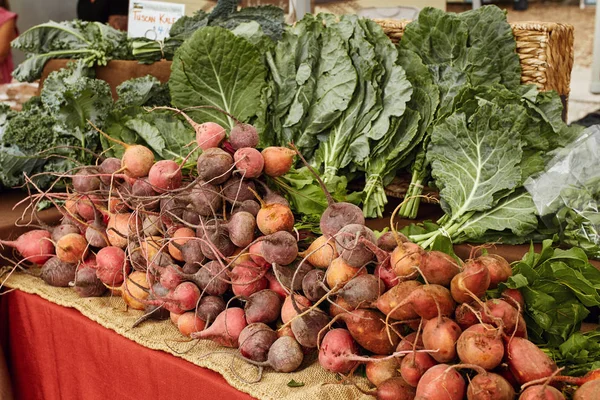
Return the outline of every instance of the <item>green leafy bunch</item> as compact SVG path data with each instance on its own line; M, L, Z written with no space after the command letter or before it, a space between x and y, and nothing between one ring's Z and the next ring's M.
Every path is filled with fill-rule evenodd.
M108 83L90 77L91 72L82 61L72 64L67 68L51 73L46 80L40 97L35 97L25 104L23 110L17 113L5 110L0 137L0 182L7 187L24 184L24 174L30 175L39 174L33 181L44 189L55 180L55 174L69 171L78 166L91 163L99 144L98 133L88 124L88 120L102 128L112 106L112 96Z
M22 33L11 44L12 48L25 52L27 56L26 60L16 67L12 75L16 80L31 82L41 77L44 66L50 59L82 59L86 67L91 67L97 65L106 65L111 59L129 59L129 53L126 32L122 32L102 23L75 20L58 23L52 21L35 26Z

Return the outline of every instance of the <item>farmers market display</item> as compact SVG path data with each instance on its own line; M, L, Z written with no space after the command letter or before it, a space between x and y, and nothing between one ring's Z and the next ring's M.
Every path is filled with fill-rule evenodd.
M37 79L48 58L78 58L66 68L49 74L40 93L19 112L4 110L0 120L0 182L7 187L28 187L27 208L36 222L31 231L1 245L13 247L18 261L3 274L24 273L38 275L48 285L73 288L81 297L119 295L131 309L144 311L136 325L170 319L184 336L239 349L235 356L265 371L295 372L312 352L323 368L344 377L339 381L380 399L594 399L600 389L600 330L581 331L583 321L593 321L600 305L600 274L587 257L598 257L598 181L600 174L591 159L600 142L599 130L566 125L561 118L563 107L558 94L520 83L520 67L512 32L503 12L492 5L457 15L426 8L406 28L403 39L395 46L376 22L355 16L309 15L290 27L284 24L282 11L271 7L238 9L229 1L221 1L213 12L180 19L164 42L130 39L102 24L76 22L43 24L24 33L13 45L31 54L14 75L23 80ZM166 85L150 76L126 81L117 88L118 100L113 101L108 83L93 78L93 66L114 58L150 62L173 58L171 78ZM401 169L412 172L411 190L391 215L389 230L371 231L368 218L385 215L385 186ZM416 218L424 182L438 189L443 217L397 230L398 217ZM514 265L486 251L490 242L523 243L544 242L538 254L532 249ZM62 215L60 225L48 227L36 219L36 209L54 205ZM467 261L455 257L453 243L478 243ZM357 384L354 377L363 373L374 388Z

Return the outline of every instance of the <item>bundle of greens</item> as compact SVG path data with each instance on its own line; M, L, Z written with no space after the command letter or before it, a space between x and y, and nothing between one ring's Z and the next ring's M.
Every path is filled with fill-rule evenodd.
M431 110L434 126L441 123L460 108L464 93L474 87L488 86L503 87L514 91L520 84L520 68L519 59L516 53L516 42L503 11L493 5L459 14L445 13L436 9L425 9L420 12L418 20L408 24L399 47L416 52L428 68L434 83L440 90L439 108ZM416 218L423 186L430 174L427 152L431 130L419 142L412 167L412 180L406 195L408 199L400 210L399 215L408 218Z
M581 128L565 126L560 117L561 101L556 94L548 92L540 93L534 86L523 86L511 91L497 85L472 88L462 94L461 107L432 129L426 155L435 184L439 188L441 204L445 214L438 222L439 227L422 234L412 235L411 239L425 247L430 246L436 236L443 235L449 237L454 243L483 241L521 243L527 242L538 228L540 215L535 206L530 193L524 187L525 181L531 176L542 172L555 153L574 140L581 132Z
M561 120L562 104L556 94L539 93L535 87L520 85L520 66L513 34L504 12L493 5L460 14L445 13L428 7L421 11L417 20L407 25L402 41L396 49L377 24L354 16L310 15L287 29L275 48L265 55L270 70L265 124L262 128L264 145L284 145L293 141L321 172L326 184L340 175L359 180L364 176L363 211L367 217L380 217L387 201L384 189L398 170L412 165L412 182L400 215L414 218L418 210L420 192L430 175L442 193L442 206L448 215L442 222L442 232L454 231L451 237L460 241L482 237L490 228L502 232L511 227L522 237L537 226L537 217L532 214L518 226L499 224L460 228L477 212L490 212L500 203L507 208L516 199L521 207L530 208L531 201L519 196L524 178L543 170L545 163L554 150L573 140L578 131L568 129ZM473 181L473 187L463 187L463 193L455 192L467 175L479 178L481 170L491 167L493 158L476 160L478 149L468 149L473 135L479 141L476 147L490 148L497 147L499 157L513 144L516 150L505 167L510 176L495 178L492 171L484 171L493 182ZM468 169L463 173L447 174L442 170L449 160L438 160L448 149L457 155L451 163ZM510 118L495 118L498 112L510 113ZM476 161L486 161L488 166L480 165ZM498 131L498 137L486 134Z
M600 332L580 333L582 321L590 314L589 308L600 306L600 271L590 264L582 249L574 248L566 250L552 248L552 240L544 240L541 253L535 253L533 246L520 262L513 265L513 276L505 283L499 285L500 292L506 288L518 289L525 299L525 316L530 340L544 348L560 365L567 367L566 374L579 375L591 370L600 368Z
M266 54L270 74L265 125L261 129L263 133L263 145L283 145L292 142L323 171L323 180L329 185L340 176L355 176L369 164L367 205L365 209L368 216L379 216L386 201L382 184L396 171L390 161L398 158L388 150L402 152L404 129L414 136L419 131L416 124L420 117L414 109L404 118L407 103L411 98L413 88L403 68L397 61L398 51L378 25L372 21L348 15L340 18L327 14L306 16L294 26L287 29L274 49ZM400 129L402 135L394 136ZM369 159L374 154L375 162Z
M133 57L141 63L152 63L163 59L172 60L177 49L199 29L208 26L217 26L232 30L243 24L252 22L258 23L264 33L270 38L275 41L280 39L284 29L284 15L282 9L272 6L248 7L237 10L237 0L220 0L210 14L200 10L191 16L184 16L177 20L170 29L169 36L163 42L144 38L133 38L130 42Z
M55 176L49 173L59 173L68 171L80 165L89 164L93 159L99 143L98 135L87 122L89 120L98 126L102 127L113 105L110 89L107 83L90 77L91 71L81 62L71 64L68 68L49 74L40 97L35 97L25 104L23 111L17 113L5 109L0 134L0 183L7 187L24 184L24 173L33 177L33 181L43 189L55 181Z
M112 59L129 59L129 53L126 33L114 29L108 25L97 22L88 22L76 20L58 23L53 21L35 26L24 32L10 44L14 48L27 53L27 59L14 70L13 75L16 80L31 82L41 77L42 71L47 61L58 58L69 59L82 59L86 66L105 65Z

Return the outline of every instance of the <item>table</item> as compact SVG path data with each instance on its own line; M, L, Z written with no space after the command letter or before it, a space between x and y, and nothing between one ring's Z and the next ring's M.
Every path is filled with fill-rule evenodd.
M217 398L248 399L252 397L232 387L216 372L200 367L167 353L146 348L94 322L73 309L63 307L47 301L35 295L15 291L0 296L0 344L6 356L14 391L17 399L100 399L181 398L206 399ZM23 196L23 192L9 192L3 194L3 201L0 205L0 238L16 237L21 229L15 229L12 224L22 212L6 210ZM530 246L498 246L488 250L501 254L510 261L521 258ZM433 219L440 212L432 205L423 204L422 217ZM389 219L369 220L371 228L380 229L389 225ZM40 217L49 223L58 219L57 210L48 210ZM455 246L456 253L466 258L471 250L468 245ZM405 220L399 225L404 225L410 222ZM395 207L392 201L389 208Z
M14 291L0 296L0 343L7 359L15 399L42 400L169 399L225 399L248 400L252 397L228 385L218 373L195 365L166 353L146 348L88 319L75 310L54 304L35 295Z

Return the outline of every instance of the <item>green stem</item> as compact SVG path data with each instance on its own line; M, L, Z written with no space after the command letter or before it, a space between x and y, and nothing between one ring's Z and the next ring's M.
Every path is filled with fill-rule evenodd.
M414 190L417 186L415 185L418 180L419 172L417 169L414 169L411 177L411 181L406 193L405 197L406 201L402 205L398 213L400 217L409 218L414 208L414 202L415 198L410 198L414 195Z
M439 220L435 222L439 225L444 225L447 221L448 223L449 216L448 214L444 214Z
M381 218L383 214L382 210L387 202L387 198L383 189L383 183L381 180L380 176L375 174L368 177L365 187L365 196L363 204L363 212L367 218L376 217ZM372 207L376 212L373 216L369 211Z
M424 241L432 237L433 236L435 236L438 231L439 230L434 230L436 231L429 232L425 234L417 235L412 235L408 238L412 241L416 243L419 243Z

